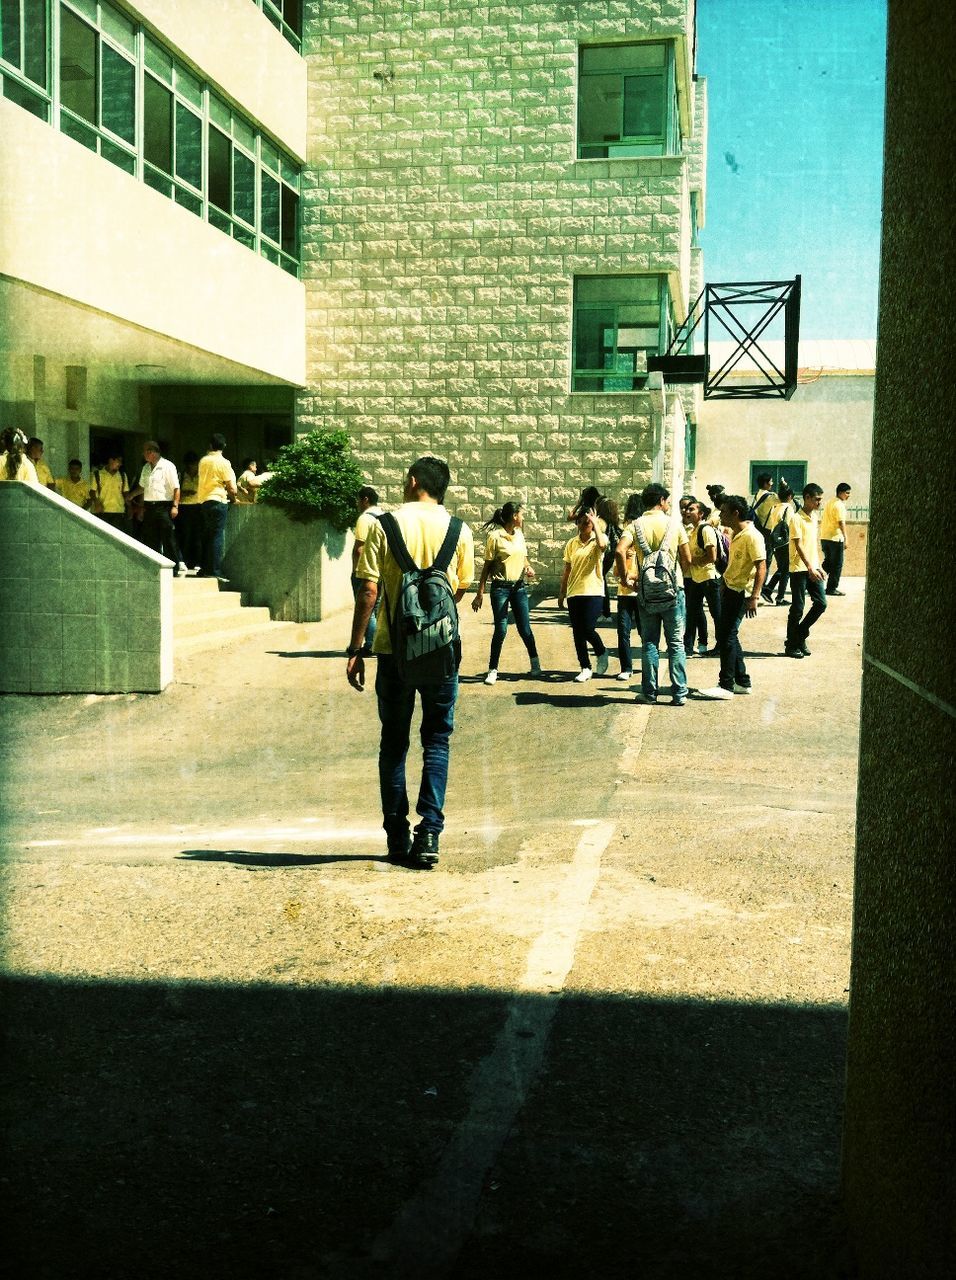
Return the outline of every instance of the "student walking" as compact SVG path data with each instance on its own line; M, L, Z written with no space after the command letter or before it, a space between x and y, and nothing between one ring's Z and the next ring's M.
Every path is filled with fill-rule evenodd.
M588 649L590 643L596 656L595 668L598 675L606 674L608 663L606 648L596 629L604 598L604 584L601 567L608 540L596 511L592 507L577 516L578 534L567 542L563 558L564 564L558 596L558 609L567 601L579 670L574 682L583 683L593 678Z
M520 637L526 648L532 673L540 673L541 668L530 620L530 606L526 580L534 580L535 574L528 560L523 528L523 508L519 502L505 502L482 527L488 534L485 549L485 560L472 608L476 613L482 608L485 584L490 580L491 605L494 624L488 670L484 683L491 686L497 682L499 660L508 627L509 609Z
M383 509L380 505L377 491L370 486L362 486L358 491L355 501L357 517L353 532L353 537L351 583L354 601L363 583L355 574L370 529L383 513ZM363 656L370 656L373 652L374 641L381 602L380 597L369 617L368 625L362 649Z
M776 588L776 605L781 607L789 583L790 523L796 510L793 491L785 481L781 481L777 493L778 501L773 508L769 519L768 556L768 574L772 554L775 567L774 574L765 581L761 594L766 604L774 603L773 594Z
M615 553L616 574L618 578L616 627L620 671L616 679L622 682L630 682L633 672L631 649L631 636L634 629L640 634L637 593L630 580L636 573L633 542L625 548L623 555L623 570L617 563L617 547ZM625 526L642 514L640 494L631 494L625 507L624 518Z
M687 694L686 664L683 640L686 620L686 605L681 575L689 570L690 562L687 535L679 518L672 518L670 512L669 491L656 481L645 488L641 496L644 514L625 527L618 545L617 560L619 577L625 575L627 550L633 546L638 572L628 580L638 591L638 607L642 644L642 688L639 701L656 704L658 693L659 644L662 628L666 637L673 706L685 706ZM654 566L656 580L666 589L654 600L649 594L645 565L649 571ZM665 604L662 595L670 596L670 602Z
M230 461L223 454L227 439L220 433L212 433L207 452L199 462L198 477L198 499L202 512L203 529L201 577L214 577L223 583L222 562L224 554L226 522L230 503L236 500L237 492L236 477Z
M708 630L705 611L705 604L710 613L716 633L721 611L721 573L724 567L725 556L718 568L718 554L723 548L723 532L708 522L710 509L694 499L687 505L685 527L687 533L691 559L689 576L685 580L685 589L687 620L684 638L685 651L688 657L692 656L696 637L698 654L704 657L708 652Z
M847 501L851 492L851 486L844 481L836 487L836 496L827 503L822 514L820 532L823 560L822 569L827 576L825 590L827 596L842 596L846 595L839 588L844 562L846 541Z
M764 472L757 476L757 489L750 508L752 522L756 530L765 541L765 554L769 554L767 547L770 514L776 501L776 496L773 490L773 477L771 472Z
M402 568L394 556L383 523L372 521L355 574L362 584L355 602L346 673L350 685L361 693L365 686L365 660L362 650L370 617L380 590L385 594L374 645L377 660L375 687L381 730L378 768L383 819L389 860L414 869L428 870L438 862L449 764L450 746L458 688L457 660L451 674L436 680L416 679L393 653L392 632L399 615ZM412 464L405 479L403 505L385 519L392 519L412 561L421 568L433 566L447 540L455 537L451 515L442 504L451 477L446 462L427 455ZM456 602L461 600L474 575L473 537L468 526L456 520L457 536L444 574ZM406 761L417 694L421 700L422 774L416 809L420 819L413 837L409 825L409 801L406 786Z
M732 700L734 695L751 695L751 680L746 668L739 639L739 630L743 617L755 617L766 572L766 565L764 540L749 518L750 506L742 495L724 495L721 508L722 523L731 529L732 536L728 562L721 581L720 614L716 624L720 668L717 686L701 691L700 697L712 700Z
M823 583L825 575L821 567L821 554L819 534L818 511L824 490L817 484L808 484L803 491L803 506L792 518L789 562L790 570L791 604L787 620L785 654L792 658L801 659L810 655L807 643L809 631L826 610L827 604ZM812 603L804 616L804 610L808 593Z

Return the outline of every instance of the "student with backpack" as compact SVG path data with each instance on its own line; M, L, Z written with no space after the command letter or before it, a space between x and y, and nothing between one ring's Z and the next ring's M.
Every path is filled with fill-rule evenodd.
M633 630L639 631L638 604L636 589L628 584L636 572L633 544L629 544L623 559L623 568L617 563L617 547L615 547L615 572L618 580L616 625L620 670L616 678L623 683L628 683L632 677L631 635ZM628 525L642 513L640 494L632 493L628 498L624 513L624 526Z
M702 657L708 653L708 634L705 605L709 611L716 631L720 616L720 581L728 561L728 548L722 528L714 526L707 521L711 510L695 499L686 506L686 528L691 556L690 575L685 581L687 621L684 640L687 657L693 655L695 637L700 637L696 652Z
M768 540L769 536L769 523L772 509L776 501L776 497L773 488L773 477L771 472L764 472L757 476L757 489L747 515L748 519L764 541L765 545L765 555L769 556Z
M588 649L590 643L596 656L596 669L598 676L606 673L608 662L606 648L596 628L603 607L604 583L602 572L603 554L609 542L602 526L603 522L591 508L580 512L577 519L579 533L566 544L563 557L564 562L557 603L560 610L567 601L579 671L574 682L583 683L593 678Z
M744 616L755 617L766 570L765 548L763 539L750 520L750 507L745 497L738 495L724 495L721 506L722 521L733 533L727 565L722 577L720 618L717 624L717 643L720 656L720 668L717 686L699 692L701 697L711 700L732 700L735 695L749 695L752 690L739 639L739 629Z
M377 659L375 687L380 723L379 782L389 860L414 869L431 869L438 861L440 836L444 827L444 809L461 651L456 608L475 574L472 531L442 506L450 478L446 462L427 455L414 462L405 477L403 504L397 511L384 513L370 528L354 575L361 583L356 595L346 673L350 685L361 693L365 687L365 661L361 648L380 589L385 597L373 646ZM416 809L420 819L412 835L406 781L406 761L417 694L421 698L423 767Z
M491 603L494 625L488 669L484 683L491 686L497 682L500 656L507 632L509 608L514 618L516 627L527 652L532 674L540 674L541 668L530 620L530 610L526 579L533 579L535 574L529 563L523 531L523 510L520 502L505 502L482 527L488 533L484 563L472 608L476 613L482 608L485 583L491 581Z
M648 704L656 704L658 695L659 644L662 628L666 637L673 706L683 707L687 698L686 663L683 640L686 618L685 598L681 577L691 568L687 534L679 518L671 518L669 490L655 481L642 491L643 514L625 528L618 543L617 562L619 577L627 575L627 553L633 547L637 569L628 580L628 585L636 588L642 641L642 688L638 700Z
M766 603L773 603L773 592L776 587L777 594L775 602L777 606L783 605L789 581L789 547L791 522L796 512L793 490L785 481L781 481L777 493L778 501L774 506L769 519L768 550L768 568L771 554L775 564L775 573L765 581L761 594Z

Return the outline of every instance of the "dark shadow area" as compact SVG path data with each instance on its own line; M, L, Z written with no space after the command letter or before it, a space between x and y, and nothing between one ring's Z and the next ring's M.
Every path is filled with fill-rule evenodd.
M279 852L273 853L232 850L187 849L176 855L177 859L201 862L225 862L240 866L256 868L294 868L352 862L388 862L387 856L377 854L349 854L301 855Z
M469 1105L472 1074L502 1028L508 992L60 981L26 978L3 982L2 1013L7 1039L4 1126L8 1178L2 1181L6 1274L19 1280L133 1277L390 1277L402 1273L398 1259L370 1265L368 1248L434 1169ZM473 1228L447 1276L498 1277L835 1277L845 1275L836 1195L844 1068L845 1014L835 1009L565 994L559 1001L540 1073L487 1175Z
M560 709L578 709L584 707L604 707L618 705L630 705L635 703L634 694L615 697L600 693L585 695L569 694L565 696L529 691L515 694L514 700L517 706L550 705Z
M344 662L346 658L344 644L341 649L330 651L315 650L305 651L266 651L269 656L276 656L287 659L310 658L314 659L325 658L341 658Z

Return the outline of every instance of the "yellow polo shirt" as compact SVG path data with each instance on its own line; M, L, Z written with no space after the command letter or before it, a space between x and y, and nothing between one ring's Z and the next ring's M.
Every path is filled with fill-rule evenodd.
M705 522L701 522L697 527L688 531L688 543L692 553L691 572L691 579L696 583L706 582L718 578L717 564L703 560L703 552L716 545L718 535L715 527Z
M492 530L487 539L485 549L485 560L489 565L488 580L497 581L515 582L522 579L527 561L526 544L522 529L516 528L511 535L503 528L497 528Z
M797 543L802 546L810 566L819 570L821 562L818 515L816 511L809 513L802 509L796 511L790 522L791 534L789 556L789 573L806 572L807 568L797 551Z
M230 461L217 451L206 455L199 461L198 502L215 501L226 503L230 500L226 486L227 482L236 488L236 477Z
M833 498L824 507L820 524L820 536L822 540L841 542L845 541L844 536L839 527L841 521L845 524L847 520L847 506L841 499Z
M744 528L734 535L731 541L728 564L722 577L728 589L748 595L752 595L755 583L757 562L766 560L765 542L762 535L752 523L748 523Z
M3 451L0 455L0 481L6 481L10 479L38 486L39 482L36 469L32 461L23 453L16 474L12 477L7 476L7 465L8 451Z
M597 537L592 533L587 542L582 543L578 535L569 540L564 551L563 562L570 567L566 594L567 598L582 596L604 596L604 583L601 569L604 551L598 546Z
M68 475L57 479L57 491L68 500L81 508L85 506L89 499L90 482L82 477L78 480L73 482Z
M382 584L387 605L380 610L373 649L376 654L390 654L392 650L390 638L390 617L394 612L401 581L401 571L389 552L385 532L378 520L374 520L369 528L355 572L357 578ZM404 503L394 513L408 551L415 564L422 567L432 564L442 545L451 517L444 505L427 502ZM474 552L472 531L464 522L447 573L453 593L470 586L474 576Z
M102 504L104 514L123 514L127 508L123 496L129 491L125 475L121 470L111 474L106 468L98 468L91 473L89 486Z
M378 523L377 516L382 514L383 509L379 506L371 506L359 515L354 528L354 541L363 543L367 540L369 532L373 525Z
M197 470L196 474L190 475L185 472L181 475L180 490L180 507L185 506L198 505L199 501L198 492L199 479Z
M56 483L51 471L45 460L42 458L34 464L39 484L43 487L48 487Z

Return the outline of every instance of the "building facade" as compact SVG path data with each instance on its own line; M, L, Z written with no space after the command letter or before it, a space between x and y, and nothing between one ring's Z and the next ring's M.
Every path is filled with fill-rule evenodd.
M1 0L0 15L0 409L3 421L43 438L52 472L62 475L71 456L93 464L118 447L132 473L141 465L140 444L149 434L164 438L177 461L188 447L201 451L211 428L225 429L233 454L273 449L292 437L294 395L304 381L304 288L301 282L300 198L306 134L306 67L293 29L269 0L218 0L216 6L161 0L115 5L103 0Z
M395 502L409 461L426 452L449 458L455 482L447 503L474 523L510 497L526 500L531 557L546 579L557 576L568 510L584 486L594 482L612 497L625 496L656 476L679 490L683 480L685 422L697 418L697 393L691 388L654 396L646 384L646 355L665 346L703 281L695 227L703 222L706 125L705 85L694 75L695 13L687 0L658 0L626 5L607 0L571 4L422 0L330 0L306 7L304 51L309 67L309 172L303 195L303 273L307 294L307 388L299 398L297 429L345 427L370 482Z

